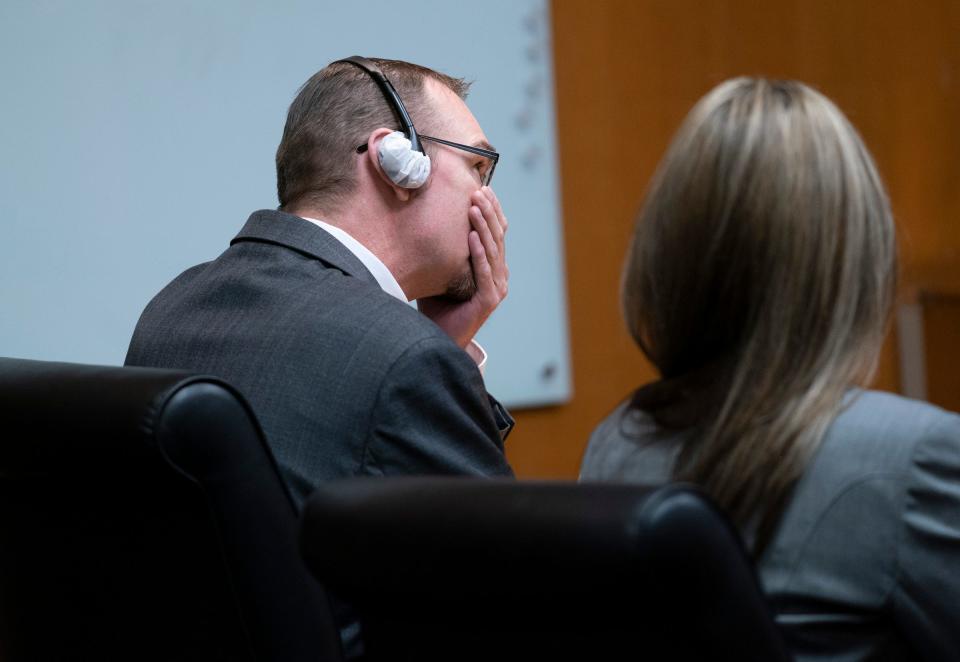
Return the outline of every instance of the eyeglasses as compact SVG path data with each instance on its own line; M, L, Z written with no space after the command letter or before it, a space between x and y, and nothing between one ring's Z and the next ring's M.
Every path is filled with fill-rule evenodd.
M489 150L469 145L466 145L418 133L419 139L430 141L447 146L462 150L470 153L485 157L488 161L488 166L482 168L479 172L482 186L489 186L499 159L499 153ZM356 148L357 153L364 153L367 149L367 144L365 143Z

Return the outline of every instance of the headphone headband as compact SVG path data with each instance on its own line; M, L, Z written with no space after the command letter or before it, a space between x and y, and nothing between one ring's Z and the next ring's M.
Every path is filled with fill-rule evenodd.
M360 68L369 74L378 85L401 124L403 132L410 141L412 149L421 153L425 153L413 123L398 93L389 80L381 70L373 61L361 56L352 56L333 62L336 63L341 62L351 64Z

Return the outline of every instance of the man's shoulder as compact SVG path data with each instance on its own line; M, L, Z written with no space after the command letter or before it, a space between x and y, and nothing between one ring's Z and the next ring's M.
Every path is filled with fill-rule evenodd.
M214 260L188 268L161 290L147 306L135 332L133 349L149 349L158 344L185 353L202 346L207 353L229 354L243 348L248 360L255 360L248 348L259 348L260 353L285 364L302 361L322 367L326 375L345 369L359 370L369 377L387 372L404 358L440 356L439 361L468 369L473 362L439 327L412 306L383 291L373 278L358 277L319 256L266 241L237 241ZM311 225L305 230L321 232Z
M184 297L185 293L190 291L194 287L194 283L203 276L206 271L215 261L211 260L186 268L156 293L146 304L140 322L144 322L144 317L149 318L156 316L165 317L170 314L170 308L176 306Z
M332 359L333 355L366 355L365 364L382 372L401 359L440 355L454 359L470 359L443 330L412 306L385 292L376 285L318 265L325 273L315 278L303 280L284 291L277 291L267 304L265 313L270 319L261 318L251 322L255 325L263 325L265 333L289 339L290 345L299 347L301 353Z
M391 356L391 360L442 355L469 358L441 328L410 305L402 302L381 290L357 296L349 312L335 321L345 335L364 347L374 348ZM354 298L355 292L345 292L346 297Z

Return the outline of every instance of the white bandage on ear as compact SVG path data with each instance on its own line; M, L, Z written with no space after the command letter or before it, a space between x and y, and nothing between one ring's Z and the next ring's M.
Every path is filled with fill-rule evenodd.
M378 156L381 167L391 180L400 187L412 189L421 187L428 179L431 169L430 157L412 149L410 140L401 131L396 131L387 135L380 141L378 149Z

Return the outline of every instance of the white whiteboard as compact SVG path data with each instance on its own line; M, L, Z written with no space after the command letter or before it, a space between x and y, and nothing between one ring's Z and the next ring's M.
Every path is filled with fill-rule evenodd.
M405 59L475 81L468 103L501 156L494 185L510 221L508 252L511 275L510 295L479 335L490 356L486 379L490 391L512 407L560 402L571 396L555 136L549 18L544 0L496 0L480 3L369 0L361 3L171 0L6 0L0 4L0 219L3 229L0 256L0 355L106 364L121 364L137 318L148 300L183 269L218 256L254 209L276 207L274 156L288 105L301 83L331 60L355 54Z

